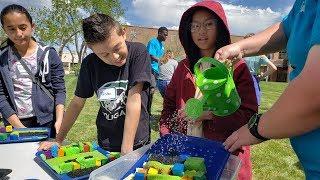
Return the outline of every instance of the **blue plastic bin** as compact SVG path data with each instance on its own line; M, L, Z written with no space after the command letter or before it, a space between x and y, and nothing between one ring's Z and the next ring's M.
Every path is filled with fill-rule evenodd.
M34 135L19 137L14 138L16 139L10 139L10 137L6 138L8 139L4 141L0 141L0 144L16 143L27 142L33 142L45 140L50 137L50 128L40 127L36 128L14 128L13 131L26 132L39 130L43 130L47 132L43 135ZM11 134L9 133L5 133L9 136Z
M150 154L175 155L186 154L191 156L200 157L204 158L207 171L206 177L210 180L218 180L222 173L226 163L230 155L230 153L224 149L222 143L214 141L207 139L190 136L188 136L177 134L169 134L162 137L158 140L155 143L132 167L121 179L123 179L130 175L130 174L135 173L136 168L140 168L143 167L143 163L148 160Z
M35 160L41 168L43 168L53 179L66 180L83 180L88 179L91 172L88 172L87 174L75 177L72 177L68 176L68 173L59 174L53 169L40 157L41 151L38 151L35 155ZM105 150L100 147L98 147L97 150L101 153L105 155L106 155L110 154L110 152Z

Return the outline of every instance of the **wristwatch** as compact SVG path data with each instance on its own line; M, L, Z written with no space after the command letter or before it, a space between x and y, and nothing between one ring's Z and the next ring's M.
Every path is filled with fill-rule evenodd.
M259 114L255 113L250 119L248 123L248 128L251 134L258 139L262 140L263 141L269 140L268 138L264 137L263 136L259 134L258 129L258 125L260 120L261 114Z

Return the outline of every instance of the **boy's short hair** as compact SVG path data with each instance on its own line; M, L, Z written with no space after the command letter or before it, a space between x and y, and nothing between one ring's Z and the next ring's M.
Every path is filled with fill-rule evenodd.
M158 30L158 34L164 31L168 31L169 30L165 27L160 27Z
M122 29L120 24L111 17L105 14L98 13L92 15L87 18L83 19L82 23L82 27L84 38L86 43L91 44L102 42L109 38L112 31L115 28L119 36L120 34L121 36Z

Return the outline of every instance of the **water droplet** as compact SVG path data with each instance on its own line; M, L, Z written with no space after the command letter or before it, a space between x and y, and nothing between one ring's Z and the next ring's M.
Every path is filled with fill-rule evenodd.
M221 97L221 93L217 93L216 95L217 97Z
M214 80L213 84L214 82L214 84L218 84L218 80Z
M230 112L227 110L222 111L225 113L226 113Z
M227 99L226 102L227 103L229 104L231 101L231 99Z
M207 85L205 85L204 88L206 90L210 87Z

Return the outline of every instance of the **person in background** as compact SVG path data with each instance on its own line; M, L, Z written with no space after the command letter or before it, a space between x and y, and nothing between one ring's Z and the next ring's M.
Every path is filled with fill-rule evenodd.
M261 55L257 56L245 57L244 59L249 69L253 79L255 87L256 95L258 103L259 106L261 102L261 91L259 83L262 79L266 78L278 69L277 68L265 55ZM263 72L260 71L260 69L262 65L267 65L267 71L263 73ZM245 39L250 37L254 35L254 33L249 33L244 37Z
M285 49L287 50L288 59L292 69L289 76L290 80L289 84L275 104L265 113L261 116L254 115L249 122L231 135L225 142L225 146L229 151L233 151L243 146L260 143L263 141L270 139L290 138L291 145L300 161L304 171L307 180L313 180L320 179L320 82L319 84L320 71L320 1L308 0L296 0L290 13L280 22L275 24L258 34L228 46L223 47L217 51L215 57L222 61L229 59L238 59L242 57L251 56L276 52Z
M168 34L168 29L165 27L161 27L158 29L158 33L157 37L153 37L152 40L151 38L147 45L147 50L150 55L151 59L151 71L152 73L151 78L150 97L150 103L148 106L148 111L150 115L150 119L153 120L154 120L154 118L151 114L151 109L153 98L157 85L157 81L159 74L159 66L160 60L163 56L165 52L164 42L166 41Z
M162 97L164 97L166 89L171 80L173 74L178 65L178 63L177 61L173 59L173 53L171 50L167 50L164 56L165 57L161 59L161 64L159 68L159 74L157 82L157 86Z

